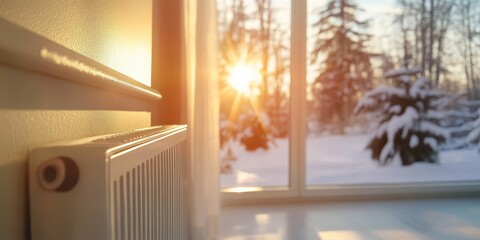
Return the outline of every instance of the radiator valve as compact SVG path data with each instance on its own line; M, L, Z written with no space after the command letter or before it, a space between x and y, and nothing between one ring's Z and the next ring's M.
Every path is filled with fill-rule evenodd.
M62 192L66 192L72 189L77 183L79 179L79 170L77 165L71 158L65 157L57 157L55 158L49 159L39 164L37 168L37 177L39 184L44 190L51 191Z

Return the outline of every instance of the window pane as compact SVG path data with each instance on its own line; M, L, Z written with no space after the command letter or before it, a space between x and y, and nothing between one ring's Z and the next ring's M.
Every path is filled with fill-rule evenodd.
M480 106L480 79L477 62L480 49L477 37L473 37L472 31L480 25L475 19L480 9L480 2L472 0L458 1L421 1L411 0L389 1L351 0L329 0L321 1L309 0L307 35L307 118L306 159L307 185L338 184L369 184L480 180L480 157L478 153L478 142L480 135L480 122L477 110Z
M222 188L241 187L257 187L288 186L289 146L288 134L290 85L290 2L286 0L277 1L269 0L217 0L218 14L218 28L220 56L220 96L221 104L220 108L221 168L221 184Z

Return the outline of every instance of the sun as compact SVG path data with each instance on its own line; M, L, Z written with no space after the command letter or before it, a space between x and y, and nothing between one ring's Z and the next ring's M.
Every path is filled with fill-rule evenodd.
M237 91L242 94L249 95L254 95L256 91L261 80L261 75L259 70L253 64L249 64L244 62L242 62L232 66L229 70L229 74L228 83Z

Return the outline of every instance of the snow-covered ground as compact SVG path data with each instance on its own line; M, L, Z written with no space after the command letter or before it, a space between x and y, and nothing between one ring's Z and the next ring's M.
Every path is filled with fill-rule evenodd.
M333 136L326 136L308 137L307 142L307 185L332 184L354 184L377 183L402 183L444 181L480 180L480 155L475 147L458 150L444 151L440 153L440 164L417 163L406 167L401 166L399 159L395 159L390 165L380 166L370 159L370 151L364 150L369 136L365 135ZM230 174L221 174L221 187L250 186L288 186L288 162L289 154L288 139L276 139L276 146L268 150L258 150L254 152L248 152L238 143L232 143L232 150L237 159L232 165L233 170Z

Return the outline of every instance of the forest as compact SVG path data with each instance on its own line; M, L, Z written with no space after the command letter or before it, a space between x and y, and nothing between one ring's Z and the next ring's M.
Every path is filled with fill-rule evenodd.
M382 6L372 6L371 1L361 0L308 0L306 55L307 66L306 109L307 147L324 138L335 137L348 141L349 137L366 136L360 139L363 146L359 151L366 151L365 164L370 162L379 166L389 166L394 161L404 167L420 163L441 164L450 160L442 156L467 155L477 151L480 134L480 69L478 65L480 49L480 2L475 0L402 0L386 1ZM290 112L290 99L290 43L292 26L290 19L290 2L285 0L217 0L218 31L220 55L219 64L221 111L220 128L222 173L229 174L241 167L238 159L247 153L252 157L257 151L274 151L282 146L288 148ZM315 153L307 154L307 161L315 162Z

